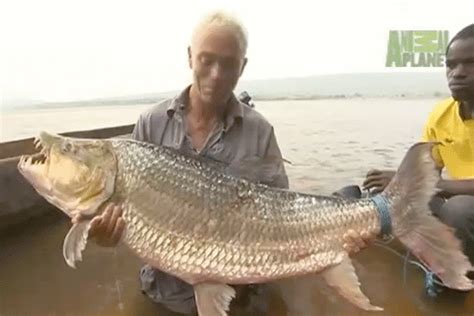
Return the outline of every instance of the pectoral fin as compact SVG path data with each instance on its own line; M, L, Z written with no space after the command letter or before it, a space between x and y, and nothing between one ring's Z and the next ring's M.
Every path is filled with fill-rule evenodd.
M69 231L64 240L63 247L63 255L66 262L70 267L75 268L75 263L78 261L82 261L82 252L86 247L90 225L90 220L86 220L75 224L72 227Z
M227 312L231 301L235 295L235 290L230 286L225 284L213 283L202 283L194 285L196 304L199 316L227 316Z
M358 307L367 311L380 311L384 310L380 307L372 305L369 300L361 290L360 287L360 283L356 274L355 269L349 257L345 256L340 264L329 268L322 273L322 274L328 285L334 288L337 292L339 294L350 302Z

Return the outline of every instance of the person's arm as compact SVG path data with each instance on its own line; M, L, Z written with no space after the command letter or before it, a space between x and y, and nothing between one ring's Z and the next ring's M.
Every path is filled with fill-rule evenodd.
M448 198L455 195L474 195L474 179L457 180L441 179L436 187L439 189L438 195L444 197Z
M285 189L289 189L289 182L284 165L284 160L281 153L275 134L272 127L267 139L265 153L263 159L265 160L267 159L272 161L276 164L272 170L271 181L264 183L272 187L276 187Z
M142 141L149 141L149 135L147 127L147 124L146 118L142 115L141 114L135 125L131 135L131 138L135 140Z
M363 183L363 188L372 192L370 193L377 194L383 192L394 176L396 172L395 170L382 170L372 169L367 173L366 178ZM425 124L421 140L423 142L438 142L435 131L432 127L431 129L430 119L427 120L429 121ZM433 147L432 156L437 168L441 171L444 166L439 150L438 146Z

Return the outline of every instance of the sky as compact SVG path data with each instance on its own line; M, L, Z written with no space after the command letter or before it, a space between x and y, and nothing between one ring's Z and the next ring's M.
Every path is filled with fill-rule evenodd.
M401 69L384 68L389 30L419 30L424 29L449 30L451 36L465 26L474 22L474 0L456 0L440 2L429 0L396 0L267 1L249 0L227 1L140 0L126 1L83 0L79 1L55 0L5 0L0 5L0 23L2 40L0 72L2 102L27 99L55 102L150 93L182 89L191 81L191 72L188 67L186 52L194 25L209 11L222 10L235 14L243 23L249 32L248 65L241 80L248 80L306 76L323 74L392 71ZM415 71L444 71L439 68Z

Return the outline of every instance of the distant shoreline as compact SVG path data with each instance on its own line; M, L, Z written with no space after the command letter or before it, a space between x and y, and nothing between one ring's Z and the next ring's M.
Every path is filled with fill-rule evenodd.
M10 112L15 111L30 110L76 108L81 107L112 106L127 106L151 104L155 104L166 99L164 98L154 98L152 99L115 100L114 99L106 100L75 101L69 102L44 103L14 107L5 106L2 110ZM416 100L423 99L441 99L448 98L449 94L435 93L431 95L391 95L393 96L382 95L378 96L374 95L360 95L362 94L346 95L342 94L338 95L322 96L286 96L288 97L278 96L273 97L256 95L251 97L255 102L264 101L303 101L326 100L374 99L404 99L408 100L412 99Z
M344 95L318 96L305 96L275 97L260 97L258 96L252 97L253 100L258 101L278 101L305 100L309 101L314 100L323 100L346 99L409 99L407 100L414 99L418 100L423 99L439 98L440 99L447 98L451 95L447 94L436 93L432 95L389 95L379 95L381 96L373 95L363 95L359 94L351 95Z

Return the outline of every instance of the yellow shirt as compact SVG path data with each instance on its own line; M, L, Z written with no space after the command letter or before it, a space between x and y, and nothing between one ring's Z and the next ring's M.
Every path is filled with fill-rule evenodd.
M430 115L424 129L423 137L423 141L436 141L442 144L441 146L436 146L433 156L440 167L446 167L449 176L453 179L461 179L474 178L474 119L463 120L460 115L460 104L452 98L450 98L439 103Z

